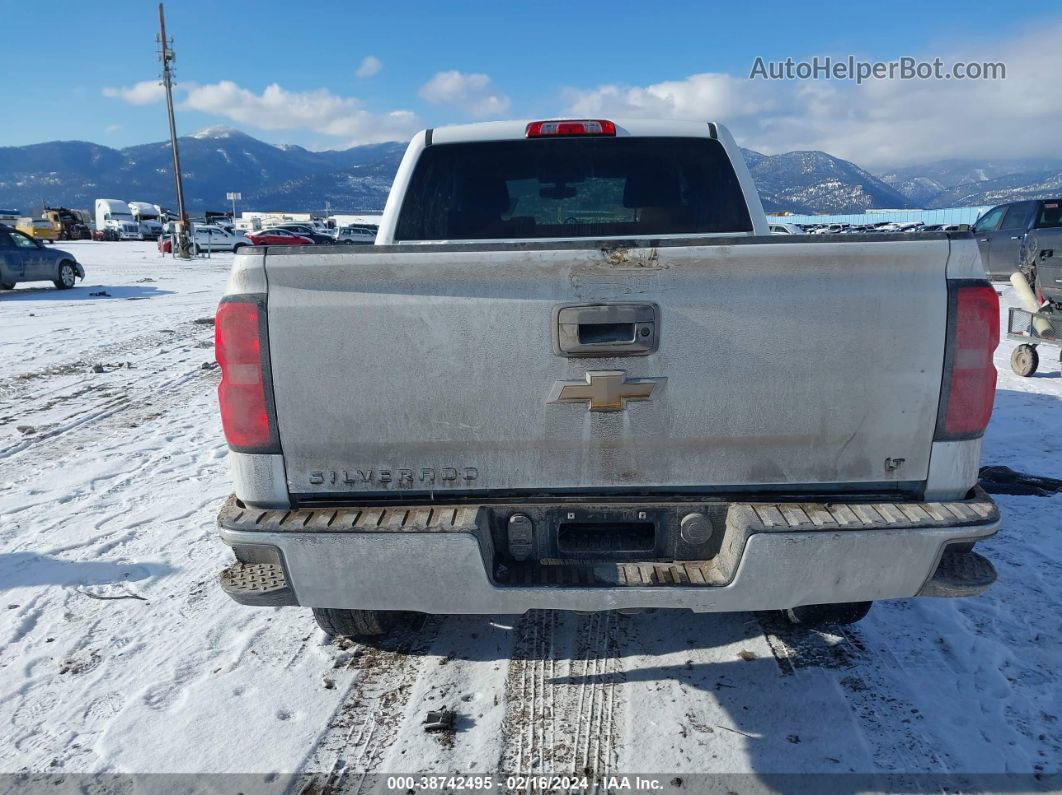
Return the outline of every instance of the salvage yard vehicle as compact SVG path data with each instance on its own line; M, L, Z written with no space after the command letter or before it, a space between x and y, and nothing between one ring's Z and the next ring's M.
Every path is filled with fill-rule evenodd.
M994 568L973 546L999 528L998 508L977 485L981 440L993 405L1000 310L970 234L772 235L748 170L728 130L715 123L594 119L488 123L428 130L413 137L394 180L374 247L246 248L237 255L215 325L221 414L236 490L219 513L220 535L237 559L220 576L224 591L244 605L306 605L330 634L367 635L385 632L402 612L519 614L532 609L588 611L682 608L698 612L782 610L796 623L855 622L879 599L977 595L995 580Z
M1014 202L994 207L982 215L971 229L978 243L983 264L990 278L997 280L1006 280L1017 271L1022 263L1022 253L1025 236L1047 230L1062 227L1062 198Z
M95 215L96 231L103 240L141 240L142 236L139 223L135 220L128 204L122 200L112 199L96 199L95 204Z
M59 231L54 227L50 221L43 219L36 219L29 217L23 217L18 220L15 228L20 232L32 238L42 241L53 242L59 238Z
M314 244L321 245L329 245L336 242L334 235L323 231L310 225L298 224L280 224L271 228L274 230L283 230L302 237L310 239Z
M1023 237L1018 253L1019 269L1009 277L1021 306L1009 309L1007 338L1021 342L1012 352L1011 365L1015 373L1021 376L1031 376L1038 370L1040 358L1037 346L1062 347L1062 200L1047 200L1040 202L1031 227Z
M193 254L198 255L210 252L235 252L246 246L254 245L251 240L241 232L228 226L217 224L201 224L197 223L192 226L191 238ZM175 232L171 232L159 238L157 245L159 252L165 254L172 253Z
M163 233L163 225L160 219L160 212L156 205L146 202L134 201L128 203L131 215L138 226L139 240L158 240Z
M89 228L81 214L76 211L63 207L50 208L46 206L41 217L48 221L56 231L59 240L74 240L91 239L91 234Z
M196 224L193 229L193 252L197 254L203 252L228 251L235 252L245 246L252 245L251 241L241 232L236 231L229 227L211 224Z
M376 237L376 229L365 226L347 226L337 229L333 238L336 243L351 245L356 244L374 244Z
M76 278L85 278L84 268L71 253L51 247L45 247L40 241L0 223L0 289L11 290L18 282L41 281L52 281L58 289L68 289L74 286Z
M292 232L284 229L274 228L246 234L246 237L256 246L276 245L285 246L313 245L314 241L310 237Z
M1025 233L1018 255L1019 268L1042 300L1049 303L1054 311L1062 314L1062 199L1039 202L1039 207L1033 218L1032 228Z

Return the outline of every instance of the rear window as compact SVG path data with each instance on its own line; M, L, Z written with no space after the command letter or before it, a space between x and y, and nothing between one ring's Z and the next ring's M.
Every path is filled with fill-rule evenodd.
M1052 228L1062 226L1062 202L1058 201L1049 201L1042 204L1036 226L1040 228Z
M399 216L395 238L401 241L640 236L752 231L751 222L737 178L721 144L706 138L610 138L562 138L433 145L424 150L417 163Z

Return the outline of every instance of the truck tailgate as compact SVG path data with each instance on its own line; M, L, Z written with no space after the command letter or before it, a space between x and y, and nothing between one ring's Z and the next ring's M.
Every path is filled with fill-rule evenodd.
M290 492L307 497L396 492L437 496L451 492L554 493L587 489L661 493L687 489L899 490L926 479L937 412L946 337L948 239L895 237L836 242L767 238L721 238L663 242L656 247L607 248L589 243L491 246L405 246L309 251L270 249L266 255L269 339L278 426ZM554 352L558 306L616 302L656 306L657 349L645 355L569 358ZM648 399L627 400L621 410L596 411L589 400L548 401L566 384L584 384L590 372L624 371L619 380L656 379Z

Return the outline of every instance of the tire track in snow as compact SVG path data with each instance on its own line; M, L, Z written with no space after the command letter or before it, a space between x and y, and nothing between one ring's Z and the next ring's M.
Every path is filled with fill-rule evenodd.
M181 325L174 335L146 334L112 345L100 347L91 357L96 361L105 361L118 353L137 360L133 369L117 368L107 371L113 378L89 373L89 366L82 358L60 365L53 365L36 372L0 380L0 424L9 424L18 419L20 424L38 427L37 433L14 437L13 443L0 448L0 460L11 457L46 440L109 417L136 403L148 404L155 398L165 399L175 390L205 370L187 368L193 360L202 359L196 353L207 341L207 326L191 321ZM56 420L50 413L58 408L62 412ZM105 377L88 382L98 375ZM59 385L48 386L57 380ZM47 378L45 386L39 382Z
M617 694L624 679L619 652L619 616L608 612L579 616L566 615L551 611L534 610L524 615L517 625L517 638L506 681L506 715L503 721L504 746L499 769L507 773L538 774L605 775L615 767L618 736L616 718L623 705Z
M213 327L194 321L183 321L167 332L155 331L106 344L96 345L89 352L81 351L64 361L54 361L46 367L0 379L0 401L5 402L31 397L38 399L55 394L59 389L42 387L39 381L80 374L90 368L93 363L127 359L134 356L140 366L173 352L167 346L194 342L190 350L209 339L212 344Z
M581 750L577 735L572 767L572 773L577 775L604 776L611 772L616 762L615 746L618 739L615 722L616 710L616 685L623 681L619 655L618 631L619 613L605 612L588 616L579 645L585 645L586 651L579 691L580 708L575 717L584 735ZM583 710L584 694L587 706Z
M358 676L354 679L314 747L298 767L307 775L293 786L293 792L303 795L314 793L361 793L367 775L376 771L385 758L387 750L395 740L402 722L407 698L420 673L423 656L431 646L445 617L427 616L420 627L415 626L419 618L411 619L412 625L403 626L394 636L374 646L357 645L351 650L349 667L358 669Z
M213 372L198 369L186 372L144 389L131 389L127 392L116 396L108 394L107 399L81 407L75 407L73 412L46 430L20 439L13 444L0 449L0 460L10 458L28 449L77 429L108 418L130 407L147 407L156 411L179 398L179 388L193 382L202 374Z

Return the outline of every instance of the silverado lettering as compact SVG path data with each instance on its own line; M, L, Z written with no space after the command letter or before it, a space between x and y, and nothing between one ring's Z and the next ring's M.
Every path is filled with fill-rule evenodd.
M386 468L343 470L311 470L308 474L308 482L312 485L345 485L350 486L375 483L384 484L411 485L416 481L423 483L455 483L460 481L469 482L476 480L479 475L477 467L445 467L439 468L423 467L418 470L413 468Z

